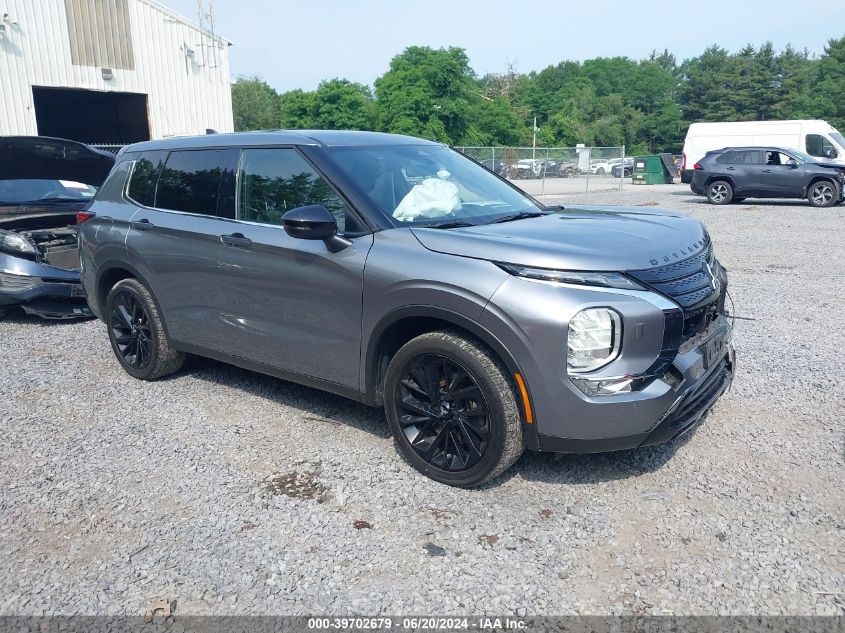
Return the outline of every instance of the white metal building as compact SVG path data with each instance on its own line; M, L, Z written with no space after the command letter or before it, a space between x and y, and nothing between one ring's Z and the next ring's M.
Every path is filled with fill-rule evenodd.
M0 135L45 135L93 143L126 143L178 135L203 134L209 128L222 132L233 130L228 51L231 43L152 0L0 0Z

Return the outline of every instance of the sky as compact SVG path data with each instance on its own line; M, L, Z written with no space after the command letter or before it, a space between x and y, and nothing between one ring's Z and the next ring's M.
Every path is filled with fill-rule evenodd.
M714 42L730 50L771 40L778 50L788 44L820 55L827 40L845 35L845 0L558 0L220 0L215 0L215 31L232 41L230 60L232 77L258 75L280 92L297 88L312 90L323 80L338 77L369 85L388 69L391 58L410 45L453 46L465 48L476 73L503 72L511 63L520 72L539 70L567 59L580 60L601 56L647 57L651 51L667 49L681 59L699 54ZM157 0L196 22L198 0Z

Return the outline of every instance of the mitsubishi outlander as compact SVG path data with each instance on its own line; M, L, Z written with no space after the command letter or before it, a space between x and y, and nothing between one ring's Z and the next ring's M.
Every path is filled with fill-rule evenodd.
M365 132L317 131L269 131L159 140L130 145L121 152L80 228L81 277L92 310L105 322L114 354L126 373L150 381L181 369L186 354L198 354L352 398L383 410L400 451L414 468L442 483L474 487L505 471L525 450L585 453L631 448L667 441L697 426L732 381L734 366L730 317L725 306L727 279L705 227L685 215L648 209L588 206L547 208L486 168L444 145L411 137Z

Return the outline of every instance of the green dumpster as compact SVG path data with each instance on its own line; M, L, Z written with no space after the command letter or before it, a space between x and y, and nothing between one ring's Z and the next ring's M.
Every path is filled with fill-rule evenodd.
M671 173L661 155L648 155L634 158L634 165L632 179L633 184L653 185L654 184L672 184L675 175Z

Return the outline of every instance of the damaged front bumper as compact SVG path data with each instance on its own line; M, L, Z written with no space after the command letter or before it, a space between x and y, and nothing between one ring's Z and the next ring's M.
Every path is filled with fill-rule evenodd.
M80 281L79 271L63 269L0 252L0 307L19 305L27 313L49 319L61 319L90 318L94 316L87 303L84 289Z

